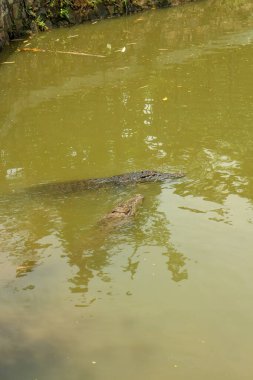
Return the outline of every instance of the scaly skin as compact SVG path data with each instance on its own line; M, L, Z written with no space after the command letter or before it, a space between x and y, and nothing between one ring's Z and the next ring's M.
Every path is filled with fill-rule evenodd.
M65 182L41 184L30 188L33 191L37 191L45 193L56 192L68 193L81 191L83 190L96 189L109 186L118 186L146 182L157 182L176 179L184 177L184 173L165 173L154 171L145 170L143 171L135 172L112 176L113 177L108 177L91 179L87 179Z
M106 227L106 230L110 229L123 224L132 219L135 215L138 208L142 203L144 199L144 196L140 194L136 194L136 195L129 199L124 202L122 202L118 205L109 213L102 218L99 223L100 227Z
M144 196L140 194L136 194L135 196L131 198L126 201L121 203L117 206L108 214L102 219L104 220L117 219L123 219L125 218L134 216L138 207L143 202Z

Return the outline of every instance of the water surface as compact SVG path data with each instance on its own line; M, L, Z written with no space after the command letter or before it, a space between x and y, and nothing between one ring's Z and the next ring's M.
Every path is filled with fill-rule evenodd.
M251 356L253 308L252 304L253 188L252 162L253 152L253 6L250 0L232 1L212 0L181 7L51 31L11 45L0 57L0 125L0 288L1 314L0 377L5 380L132 379L225 380L252 379L253 372ZM187 174L184 180L64 194L43 193L34 195L30 187L43 183L113 175L142 169L150 169L175 172L183 171ZM140 192L145 198L143 205L134 219L127 224L109 232L98 227L98 221L118 203ZM23 47L41 49L45 52L19 52ZM92 56L75 55L61 52L87 53Z

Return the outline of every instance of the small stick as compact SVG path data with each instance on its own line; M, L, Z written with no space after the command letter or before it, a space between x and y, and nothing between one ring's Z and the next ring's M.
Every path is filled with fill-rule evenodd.
M105 56L104 55L100 55L88 53L81 52L67 51L63 51L55 50L57 51L50 50L46 50L38 48L29 48L25 47L25 48L16 49L19 51L24 52L48 52L52 53L67 54L73 55L86 56L101 58L105 58Z

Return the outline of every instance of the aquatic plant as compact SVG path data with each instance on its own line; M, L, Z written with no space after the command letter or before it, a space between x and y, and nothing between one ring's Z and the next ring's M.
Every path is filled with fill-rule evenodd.
M50 8L50 16L56 19L69 19L69 10L72 4L72 1L70 0L50 0L49 6Z
M35 22L39 29L42 31L48 30L48 27L47 27L45 22L40 15L35 19Z

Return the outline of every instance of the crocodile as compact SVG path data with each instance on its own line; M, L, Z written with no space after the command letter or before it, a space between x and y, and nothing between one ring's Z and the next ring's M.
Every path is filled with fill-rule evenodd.
M107 214L100 220L99 224L102 225L111 225L111 226L120 224L132 218L136 213L137 209L142 203L144 199L144 196L140 194L136 194L131 198L123 202L122 202L114 208L111 212Z
M184 173L166 173L154 171L146 170L134 172L111 176L111 177L98 178L84 179L71 181L61 182L57 182L45 183L30 187L29 190L43 192L54 192L69 193L76 192L84 190L97 189L104 187L111 186L117 186L133 184L138 183L153 182L157 182L169 180L173 180L184 177Z

